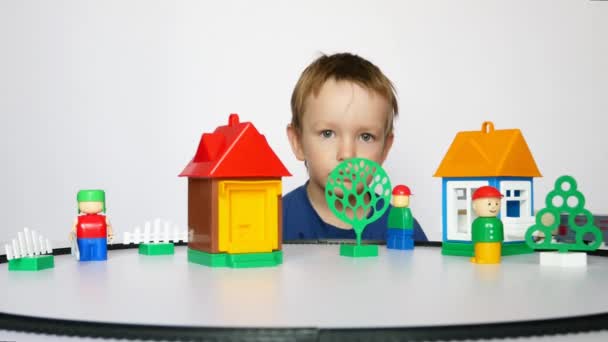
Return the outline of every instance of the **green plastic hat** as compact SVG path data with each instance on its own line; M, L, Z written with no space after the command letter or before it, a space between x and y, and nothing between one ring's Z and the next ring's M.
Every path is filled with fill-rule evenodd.
M106 209L105 204L105 192L102 190L80 190L77 194L77 201L78 203L83 202L101 202L103 203L102 210L105 214ZM77 211L79 212L79 210L77 207Z

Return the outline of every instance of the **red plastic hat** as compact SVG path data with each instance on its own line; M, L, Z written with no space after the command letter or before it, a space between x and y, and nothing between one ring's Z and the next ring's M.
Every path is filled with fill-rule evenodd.
M482 186L475 191L472 196L472 200L475 200L481 198L502 198L503 196L499 191L499 190L492 186Z
M404 185L398 185L394 187L392 193L393 195L410 196L411 194L410 188L408 186Z

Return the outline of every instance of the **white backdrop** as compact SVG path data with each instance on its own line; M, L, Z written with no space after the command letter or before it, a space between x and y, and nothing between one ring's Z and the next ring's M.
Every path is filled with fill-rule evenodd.
M349 51L360 54L380 66L397 87L401 110L394 147L385 165L394 183L407 183L414 191L412 210L431 239L440 241L440 180L432 176L457 131L479 129L483 120L492 120L497 128L521 128L545 178L537 179L536 209L542 208L544 196L560 174L574 174L588 200L588 208L597 214L608 214L608 145L605 141L608 107L608 3L582 0L498 1L288 1L48 1L4 0L0 6L0 243L10 240L26 225L55 240L55 246L67 246L67 235L76 213L75 193L82 188L105 188L109 216L119 234L158 216L186 227L186 179L176 177L194 154L201 134L227 122L228 113L239 113L242 121L252 121L263 134L294 176L284 180L284 193L305 182L305 167L292 156L284 130L290 118L289 97L301 70L321 53Z

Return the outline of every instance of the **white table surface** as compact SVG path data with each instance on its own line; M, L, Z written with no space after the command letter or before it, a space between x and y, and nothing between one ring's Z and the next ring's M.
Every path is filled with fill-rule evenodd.
M474 265L465 257L442 256L438 247L418 247L413 251L393 251L379 245L380 256L373 258L351 258L339 256L339 245L284 245L284 263L278 267L245 269L211 268L187 262L186 246L177 246L175 256L140 256L135 249L110 251L107 262L77 262L69 255L55 256L55 268L36 272L9 272L5 263L0 269L0 283L3 289L0 313L83 321L173 326L222 327L301 327L334 328L425 327L441 325L476 324L547 319L608 312L608 257L589 256L589 265L581 270L539 266L537 254L503 257L501 265Z

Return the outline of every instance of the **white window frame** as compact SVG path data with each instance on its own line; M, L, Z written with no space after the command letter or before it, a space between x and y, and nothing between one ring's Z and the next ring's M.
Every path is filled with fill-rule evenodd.
M504 180L500 182L501 193L504 196L501 202L501 217L504 227L504 231L505 241L520 241L524 240L526 231L528 227L534 224L534 216L531 215L532 195L532 186L531 181L525 180ZM520 217L507 217L507 200L516 200L520 202ZM515 197L513 193L516 190L520 190L520 195ZM511 193L507 197L507 190Z
M472 190L489 184L489 181L485 180L449 180L446 184L446 213L446 235L448 240L452 240L471 241L471 224L476 217L472 210L472 203L471 199L472 195ZM456 206L457 200L457 194L456 189L466 188L467 207L466 226L468 228L467 232L458 232L458 218Z

